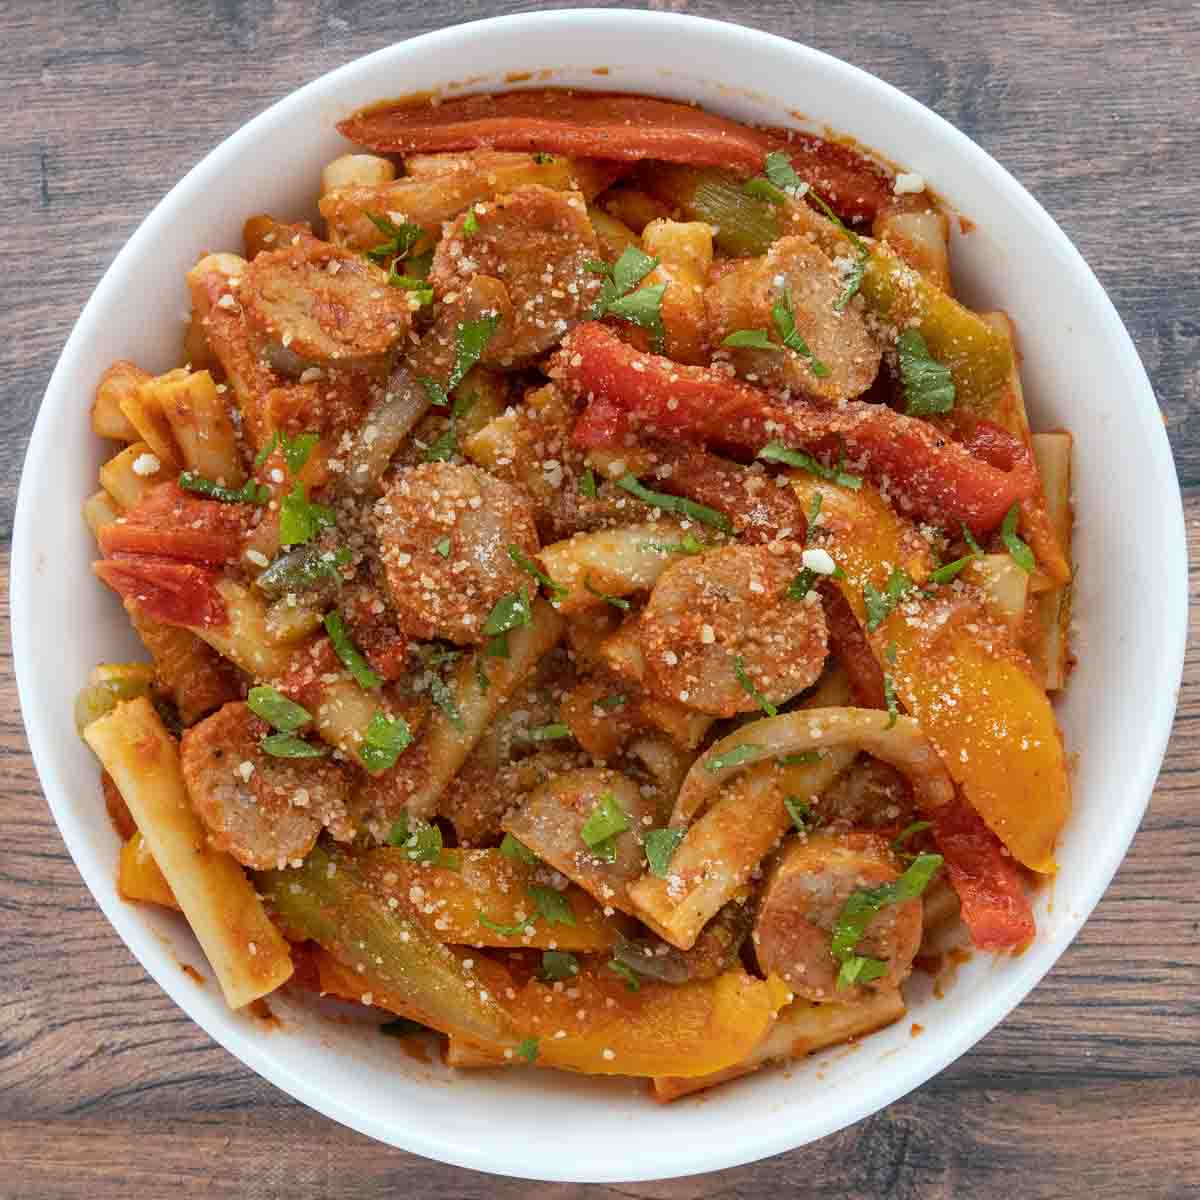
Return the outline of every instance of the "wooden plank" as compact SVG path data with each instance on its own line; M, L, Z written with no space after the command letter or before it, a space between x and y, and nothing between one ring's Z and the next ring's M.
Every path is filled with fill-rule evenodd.
M937 1080L867 1122L792 1155L697 1180L606 1188L556 1187L555 1196L765 1197L786 1193L856 1197L1183 1197L1200 1189L1200 1146L1195 1135L1200 1059L1196 773L1200 765L1200 660L1190 656L1174 739L1146 822L1116 880L1077 942L1010 1020ZM526 1196L531 1186L448 1169L370 1143L290 1101L209 1041L148 979L110 929L80 881L43 803L17 713L4 610L0 638L0 816L5 834L0 885L0 1194L21 1198L162 1196L187 1186L205 1196L317 1198L397 1192L419 1199ZM1073 1L1007 3L858 0L842 5L655 1L650 5L724 17L801 39L860 64L918 97L976 138L1041 198L1094 266L1132 332L1159 393L1186 492L1189 541L1200 562L1200 290L1193 261L1200 225L1192 195L1200 145L1200 10L1184 0L1155 0L1130 8ZM278 0L274 3L80 2L0 7L0 69L7 84L6 214L0 293L8 336L0 388L0 542L10 538L19 466L39 397L75 316L112 256L160 195L212 145L296 84L391 40L512 7L490 0L464 8L447 0L333 6ZM7 553L1 554L0 583L7 597Z

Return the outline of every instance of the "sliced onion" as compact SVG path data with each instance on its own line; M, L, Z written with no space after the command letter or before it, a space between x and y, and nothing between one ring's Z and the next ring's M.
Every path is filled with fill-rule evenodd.
M811 708L746 724L714 745L694 763L680 791L670 824L686 825L734 773L758 761L847 745L897 767L911 782L919 808L936 808L954 799L953 782L917 722L908 716L893 717L881 710L850 707ZM736 763L713 771L706 764L740 749Z
M377 485L396 451L428 410L430 401L426 391L404 366L393 371L383 400L371 410L355 437L354 445L350 451L344 477L345 485L350 492L360 494L371 492Z

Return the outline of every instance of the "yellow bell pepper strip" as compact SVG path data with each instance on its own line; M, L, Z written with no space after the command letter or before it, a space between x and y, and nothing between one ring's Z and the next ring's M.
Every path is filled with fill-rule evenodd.
M545 919L530 888L546 885L547 868L509 857L497 849L451 851L443 857L454 859L449 865L414 862L405 849L388 847L369 851L360 860L362 875L386 899L394 898L407 905L416 887L421 897L415 913L431 937L443 943L482 947L554 949L583 953L604 953L614 946L621 928L605 916L600 906L586 892L572 884L559 894L569 909L573 924Z

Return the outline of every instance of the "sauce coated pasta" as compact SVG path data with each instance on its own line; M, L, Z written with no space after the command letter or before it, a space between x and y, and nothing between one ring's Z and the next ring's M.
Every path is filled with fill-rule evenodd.
M522 92L364 109L340 126L356 148L322 173L318 224L251 214L241 248L202 256L186 276L193 312L179 366L159 376L118 361L96 388L93 432L121 444L84 511L100 549L95 574L118 595L151 661L99 666L78 700L76 723L104 766L104 798L122 839L121 895L183 912L235 1008L290 982L388 1013L383 1032L438 1031L448 1064L463 1069L535 1066L649 1078L663 1102L888 1025L905 1013L904 989L923 946L958 922L979 950L1016 953L1036 935L1028 884L1054 870L1054 844L1070 805L1066 757L1050 700L1070 671L1070 435L1030 433L1009 317L972 311L953 296L948 219L916 175L894 172L849 146L794 131L751 128L679 103L615 94Z

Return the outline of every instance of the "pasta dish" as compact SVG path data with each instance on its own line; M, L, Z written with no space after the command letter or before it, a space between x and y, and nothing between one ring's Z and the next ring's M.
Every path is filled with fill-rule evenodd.
M377 1010L383 1034L437 1031L447 1065L467 1069L539 1067L646 1078L664 1102L899 1021L909 976L957 926L979 951L1018 953L1037 935L1029 888L1054 870L1054 843L1070 809L1067 759L1050 700L1070 672L1070 434L1029 430L1011 320L955 299L948 216L918 175L884 166L854 146L794 130L752 128L684 104L620 94L529 91L372 106L338 126L355 148L323 170L316 221L250 214L241 251L204 253L186 276L192 311L175 368L156 375L124 360L103 373L91 412L93 432L118 444L83 512L100 548L94 572L118 597L149 658L99 666L77 700L76 725L101 762L103 795L118 834L120 895L182 912L235 1009L288 985Z

